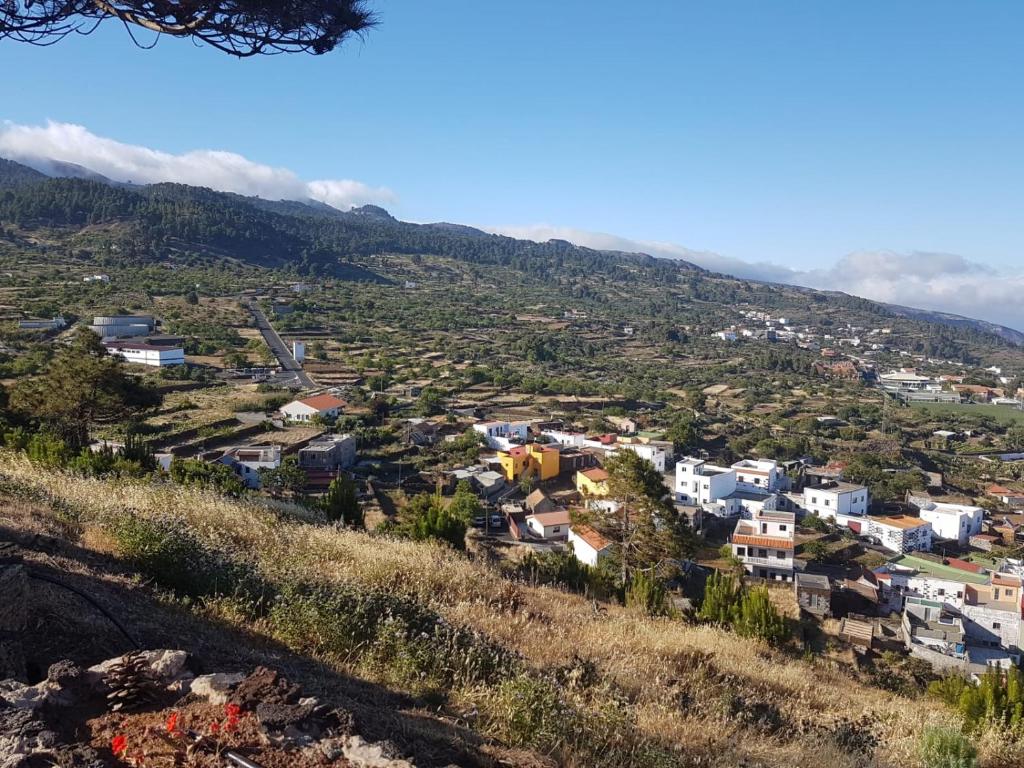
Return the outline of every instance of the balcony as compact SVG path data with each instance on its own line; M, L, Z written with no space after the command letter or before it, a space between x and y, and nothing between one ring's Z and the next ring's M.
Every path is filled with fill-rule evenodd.
M750 556L738 556L739 561L747 565L755 565L780 569L789 570L793 569L793 559L766 558Z

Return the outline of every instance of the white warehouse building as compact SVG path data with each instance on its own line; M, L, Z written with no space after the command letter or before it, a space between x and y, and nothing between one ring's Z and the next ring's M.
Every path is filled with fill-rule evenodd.
M135 363L159 367L185 364L184 350L180 347L159 346L142 342L116 341L103 343L109 354L120 356L127 362Z

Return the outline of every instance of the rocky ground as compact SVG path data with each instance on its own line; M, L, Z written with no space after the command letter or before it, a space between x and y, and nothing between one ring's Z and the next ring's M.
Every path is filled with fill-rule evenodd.
M447 724L409 698L330 670L321 664L212 618L205 619L162 598L114 559L67 540L75 537L33 504L11 501L0 494L0 689L0 768L143 766L226 766L225 750L236 750L263 768L320 766L326 765L394 768L494 764L477 751L476 736ZM147 651L163 687L155 697L128 711L109 712L104 672L135 647L160 648L172 643L181 650ZM166 722L175 713L180 734L190 731L205 737L199 746L167 741ZM235 702L242 712L234 728L211 735L210 725L226 721L225 705ZM125 736L129 752L115 757L110 744L118 736ZM261 680L267 689L260 696L251 692Z
M52 665L44 681L32 686L8 679L0 683L0 767L29 768L58 765L68 768L96 768L111 766L185 766L195 768L236 765L246 768L316 768L323 766L366 768L413 768L413 764L397 755L397 748L387 743L369 743L355 733L352 714L303 695L302 691L275 671L262 666L249 673L218 673L196 676L190 669L190 657L181 650L134 652L85 669L67 661Z

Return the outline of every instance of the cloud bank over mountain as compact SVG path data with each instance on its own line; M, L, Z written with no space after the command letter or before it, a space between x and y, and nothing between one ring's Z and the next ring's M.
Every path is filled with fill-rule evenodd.
M555 238L594 248L644 252L659 257L682 259L713 271L748 279L794 284L824 290L835 290L878 301L967 316L1024 330L1024 270L1001 271L956 254L916 251L901 253L890 251L856 251L843 256L831 267L813 270L799 270L769 262L750 262L707 251L698 251L673 243L627 239L613 235L550 225L492 226L483 228L491 232L540 241Z
M49 160L79 165L115 181L140 184L174 182L270 199L316 200L344 210L360 204L392 204L396 198L390 190L347 179L303 180L291 170L258 163L236 153L202 148L177 155L98 136L81 125L51 121L41 126L21 125L9 122L0 123L0 155L49 172Z
M843 256L832 267L802 271L768 261L750 262L709 251L697 251L672 242L636 240L608 234L546 224L542 225L480 227L491 232L540 241L557 238L592 248L641 252L660 257L686 260L713 271L754 280L795 284L820 289L841 291L875 300L977 318L1024 330L1024 268L1000 271L960 255L929 252L856 251ZM148 183L175 182L270 199L316 200L343 210L363 204L390 205L398 199L391 190L348 179L304 180L290 169L261 164L234 152L206 149L173 154L96 135L81 125L51 121L43 125L23 125L10 122L0 123L0 155L49 172L53 162L74 164L119 182Z

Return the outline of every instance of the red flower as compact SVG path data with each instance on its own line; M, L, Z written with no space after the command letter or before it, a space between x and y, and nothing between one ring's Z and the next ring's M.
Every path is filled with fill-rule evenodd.
M218 721L212 721L209 726L210 732L214 734L218 733L220 728Z
M127 750L127 738L123 734L119 734L112 739L111 744L111 752L117 757L121 757Z
M225 729L232 732L237 727L241 714L241 709L239 705L232 703L228 703L225 707L226 720Z
M177 725L179 716L178 712L174 712L168 716L165 724L166 730L169 734L174 734L177 730Z

